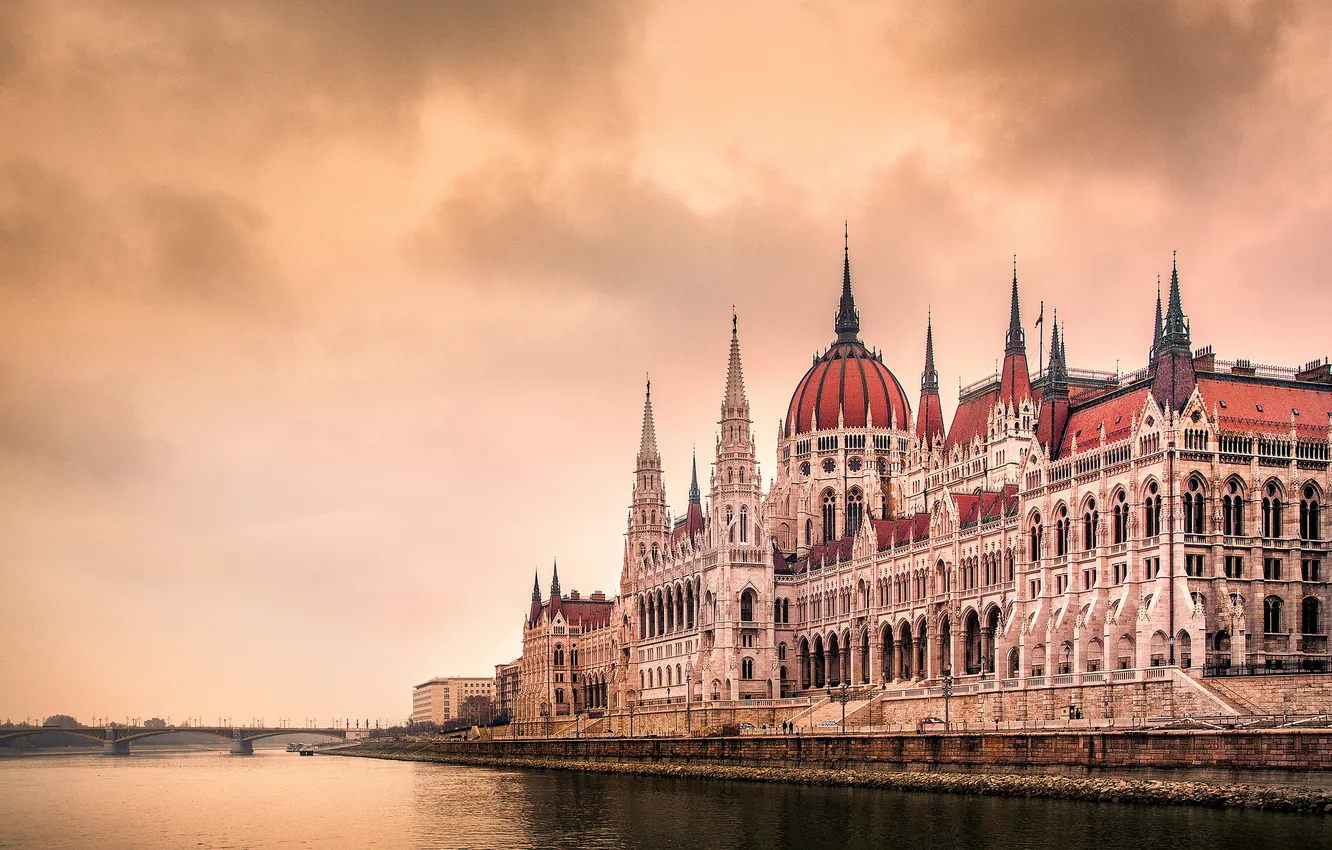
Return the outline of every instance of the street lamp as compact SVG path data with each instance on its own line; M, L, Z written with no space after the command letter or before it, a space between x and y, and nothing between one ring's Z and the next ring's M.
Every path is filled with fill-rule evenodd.
M1065 674L1071 673L1071 665L1070 661L1071 651L1071 646L1066 644L1063 648L1064 649L1065 661L1063 670L1061 672Z
M980 654L980 680L984 682L987 668L987 659L983 652Z
M543 704L541 711L545 726L545 738L549 740L550 734L550 719L549 704Z
M842 716L841 723L841 734L845 735L845 714L846 704L850 699L848 686L844 681L836 691L830 687L828 691L829 700L838 701L841 705Z
M692 678L692 671L686 673L686 736L691 738L691 715L690 717L692 686L691 688Z
M948 731L950 727L950 703L953 687L953 677L950 670L945 670L943 676L943 695L945 699L945 730Z
M630 726L629 737L634 737L634 716L636 709L636 702L629 702L628 710L630 721Z

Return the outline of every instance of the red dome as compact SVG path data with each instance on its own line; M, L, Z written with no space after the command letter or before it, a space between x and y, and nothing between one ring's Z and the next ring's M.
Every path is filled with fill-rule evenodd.
M890 370L857 339L842 340L835 343L807 372L795 390L787 413L786 426L788 435L808 433L813 430L811 421L816 411L820 430L836 428L841 407L844 428L864 428L872 417L873 427L888 429L893 422L899 430L909 431L913 427L910 407L902 387Z

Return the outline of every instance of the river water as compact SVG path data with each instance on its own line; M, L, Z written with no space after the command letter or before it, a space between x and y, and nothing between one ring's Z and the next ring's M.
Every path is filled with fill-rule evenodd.
M959 795L480 768L260 751L250 758L220 753L38 756L0 760L0 848L543 848L810 848L1041 848L1113 850L1120 848L1332 848L1332 817Z

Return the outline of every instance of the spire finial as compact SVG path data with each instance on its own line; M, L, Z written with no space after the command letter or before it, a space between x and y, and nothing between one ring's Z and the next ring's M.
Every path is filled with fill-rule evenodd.
M691 448L691 484L689 494L689 502L692 506L701 504L701 493L698 482L696 454L696 446Z
M1020 318L1020 313L1018 289L1018 281L1016 269L1016 254L1014 254L1014 261L1010 303L1010 322L1006 337L1006 353L1019 354L1025 355L1025 337Z
M735 305L733 303L733 336L738 335L738 316Z
M551 587L551 597L557 597L561 594L558 576L558 568L557 559L553 559L553 569Z
M1177 263L1177 252L1172 252L1172 269L1167 308L1162 329L1162 345L1167 348L1190 349L1190 337L1189 328L1183 311Z
M852 341L858 339L859 319L852 292L849 259L849 220L844 225L844 270L841 296L835 322L835 329L838 341Z
M644 408L640 442L640 448L637 455L637 470L643 470L647 469L654 470L660 469L660 457L655 432L655 426L651 398L651 379L647 376Z
M539 576L539 570L534 569L534 584L532 594L532 601L536 603L540 603Z
M923 395L938 393L938 374L935 367L932 334L932 310L927 310L927 332L924 370L922 374L921 391Z

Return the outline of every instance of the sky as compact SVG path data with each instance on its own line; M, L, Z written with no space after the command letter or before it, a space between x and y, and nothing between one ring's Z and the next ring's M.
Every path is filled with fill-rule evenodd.
M765 479L773 474L776 426L811 357L832 341L846 223L863 340L878 348L915 403L930 312L948 417L959 385L989 375L1002 351L1014 254L1033 363L1037 309L1058 310L1073 367L1128 371L1145 364L1156 290L1175 250L1195 344L1260 363L1296 365L1331 353L1323 319L1332 309L1332 7L1318 2L660 3L209 2L8 0L0 9L0 722L65 712L80 717L406 717L413 685L436 675L484 675L517 656L535 570L546 588L556 558L564 590L616 592L646 375L650 374L669 501L684 506L692 446L706 478L723 389L733 305Z

